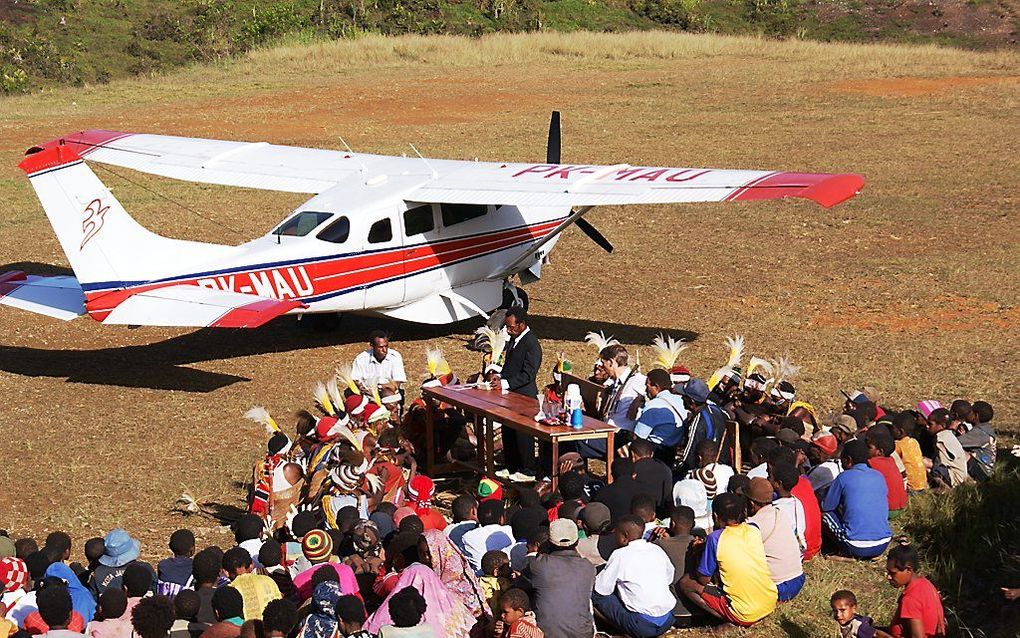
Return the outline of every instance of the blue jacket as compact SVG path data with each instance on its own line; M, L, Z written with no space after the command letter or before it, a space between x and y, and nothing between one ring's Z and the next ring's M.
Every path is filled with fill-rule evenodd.
M656 444L671 447L677 447L684 439L687 432L682 420L688 415L681 397L670 392L664 391L646 403L634 429L635 435Z
M854 541L876 541L892 537L888 523L888 505L886 484L882 474L865 464L857 464L850 469L839 474L831 484L821 507L824 512L835 512L843 522L846 529L848 539Z

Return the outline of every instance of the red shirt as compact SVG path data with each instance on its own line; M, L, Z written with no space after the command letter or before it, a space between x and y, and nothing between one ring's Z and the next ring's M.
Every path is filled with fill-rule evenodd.
M805 538L807 546L803 555L803 560L809 560L820 552L822 541L822 534L821 511L817 498L807 477L802 475L796 485L791 491L791 495L801 502L805 513Z
M890 457L874 457L869 459L868 463L871 468L881 473L886 482L887 492L888 510L893 511L903 509L907 504L907 495L902 476L894 460Z
M23 627L26 632L33 635L39 635L49 632L49 627L43 619L38 611L28 614L23 622ZM86 627L84 620L80 613L72 610L71 620L67 627L68 631L79 633L83 633Z
M427 512L417 514L422 521L425 530L431 530L444 531L448 524L446 520L440 512L434 508L430 508Z
M908 619L920 619L923 624L925 637L933 637L940 631L944 636L945 630L945 622L942 602L938 591L930 581L923 577L915 576L911 582L905 587L899 598L896 612L890 625L890 634L895 637L903 636Z

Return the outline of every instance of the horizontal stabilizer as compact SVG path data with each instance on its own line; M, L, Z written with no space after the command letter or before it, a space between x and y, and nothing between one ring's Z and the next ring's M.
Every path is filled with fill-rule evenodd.
M48 277L28 275L21 271L10 271L5 273L0 273L0 304L9 306L67 321L85 314L85 298L77 279L71 276L58 276Z
M281 315L306 305L298 301L279 300L247 294L215 290L194 285L173 285L136 293L117 305L102 322L106 324L189 327L256 328Z

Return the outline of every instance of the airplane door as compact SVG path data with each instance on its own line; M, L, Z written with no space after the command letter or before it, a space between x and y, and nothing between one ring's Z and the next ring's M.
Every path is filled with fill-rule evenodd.
M385 308L397 305L403 302L405 283L404 274L403 235L399 224L396 208L367 214L365 221L364 251L358 267L364 271L365 299L365 309Z
M400 214L400 219L404 236L404 267L405 279L404 300L408 302L415 301L435 292L449 287L449 282L442 258L439 227L436 217L436 206L428 204L407 203L407 209Z

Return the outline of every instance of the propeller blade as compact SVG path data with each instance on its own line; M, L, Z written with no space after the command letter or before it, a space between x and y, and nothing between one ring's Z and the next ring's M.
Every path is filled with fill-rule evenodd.
M551 116L548 135L547 152L546 164L561 164L561 147L560 124L560 111L553 111Z
M608 253L612 253L614 249L613 245L605 238L605 236L588 221L583 218L578 218L575 223L578 228L588 237Z

